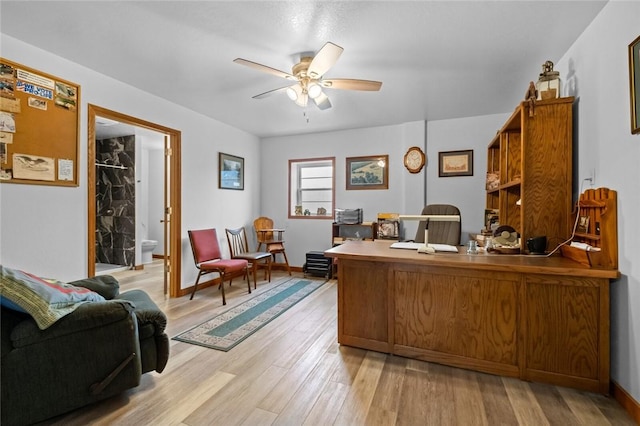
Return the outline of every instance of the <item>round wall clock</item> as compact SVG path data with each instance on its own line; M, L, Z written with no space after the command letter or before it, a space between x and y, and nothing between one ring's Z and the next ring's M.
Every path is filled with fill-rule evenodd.
M425 164L426 158L424 153L419 147L415 146L408 149L404 157L404 164L408 171L412 173L419 173Z

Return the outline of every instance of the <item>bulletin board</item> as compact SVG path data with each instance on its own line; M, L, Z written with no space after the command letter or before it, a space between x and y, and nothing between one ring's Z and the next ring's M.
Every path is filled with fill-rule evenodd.
M80 86L76 84L0 57L0 183L11 183L64 186L78 186Z

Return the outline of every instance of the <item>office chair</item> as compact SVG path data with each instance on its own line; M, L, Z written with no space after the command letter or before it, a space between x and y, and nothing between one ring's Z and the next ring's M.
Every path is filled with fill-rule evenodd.
M229 285L231 285L234 273L239 272L243 272L243 276L247 278L248 292L251 293L250 284L247 273L248 267L248 261L243 259L222 259L216 229L204 229L200 230L189 230L188 233L196 266L200 270L190 298L192 300L197 288L201 276L209 273L216 272L220 274L220 287L222 294L223 305L226 305L224 286L225 277L229 276Z
M461 229L461 221L429 221L428 234L429 243L454 245L455 246L460 245ZM420 215L456 215L460 216L460 212L458 208L452 205L442 204L432 204L424 207ZM420 243L424 243L424 233L426 226L426 221L420 221L418 227L414 241Z

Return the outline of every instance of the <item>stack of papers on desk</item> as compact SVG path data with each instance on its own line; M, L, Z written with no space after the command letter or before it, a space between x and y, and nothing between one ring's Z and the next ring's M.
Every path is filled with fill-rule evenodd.
M416 250L420 247L424 246L424 243L408 242L396 242L390 245L391 248L406 249ZM458 253L458 249L456 246L444 244L439 244L429 243L428 246L432 248L437 252L447 252Z

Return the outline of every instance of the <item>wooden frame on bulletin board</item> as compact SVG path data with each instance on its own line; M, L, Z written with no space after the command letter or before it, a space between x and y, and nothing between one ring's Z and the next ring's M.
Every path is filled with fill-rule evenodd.
M9 183L64 186L78 186L79 163L80 103L80 86L76 84L0 57L0 183Z

